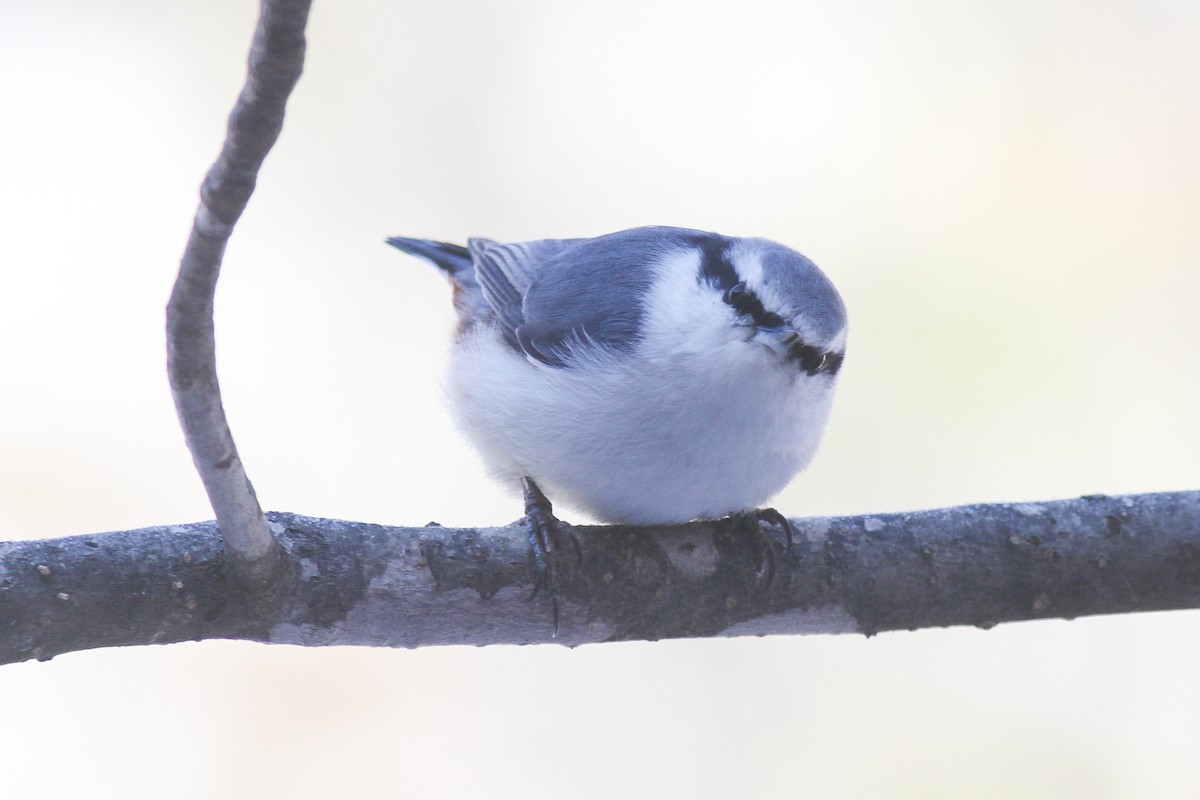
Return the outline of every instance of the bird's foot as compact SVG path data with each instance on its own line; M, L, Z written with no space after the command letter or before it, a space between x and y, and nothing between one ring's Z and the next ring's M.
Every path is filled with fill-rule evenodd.
M527 524L529 528L530 546L535 568L535 580L533 589L528 599L532 601L541 592L551 601L553 620L553 635L557 636L560 618L558 584L557 578L559 555L564 538L568 538L573 543L578 563L582 561L582 554L578 542L572 534L563 531L563 523L554 516L552 504L532 479L525 476L522 480Z
M759 531L765 536L765 532L762 531L762 524L775 525L784 531L786 545L785 554L789 557L793 556L795 533L790 521L780 512L773 508L761 508L752 513L759 524Z
M784 532L786 544L785 554L791 557L794 543L794 530L785 516L774 508L764 508L751 511L738 513L730 517L735 531L750 538L756 549L756 571L761 574L765 570L764 589L772 584L776 571L776 558L774 546L763 525L774 525L780 527Z

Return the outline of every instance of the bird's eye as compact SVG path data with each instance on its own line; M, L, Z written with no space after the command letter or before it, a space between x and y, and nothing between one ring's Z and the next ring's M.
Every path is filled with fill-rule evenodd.
M789 352L789 357L798 364L805 373L811 376L823 373L835 376L839 371L845 354L838 352L823 352L814 347L798 342L792 346Z
M786 325L785 320L777 314L767 311L756 294L748 288L746 282L742 281L731 286L725 291L724 300L729 305L739 314L750 318L757 327L768 330L778 330Z
M762 305L755 293L747 287L746 282L742 281L731 286L725 291L724 298L725 302L741 315L745 315L757 319L764 311Z

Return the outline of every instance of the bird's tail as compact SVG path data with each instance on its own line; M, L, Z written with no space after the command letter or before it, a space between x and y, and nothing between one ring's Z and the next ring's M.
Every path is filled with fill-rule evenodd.
M474 266L467 248L457 245L429 240L400 237L392 237L385 240L388 244L404 252L430 262L457 281L465 279L474 280Z
M427 240L401 237L387 238L387 243L404 252L432 263L446 274L453 288L453 303L459 317L459 336L464 335L476 323L493 319L494 312L483 293L476 278L474 263L467 248L457 245Z

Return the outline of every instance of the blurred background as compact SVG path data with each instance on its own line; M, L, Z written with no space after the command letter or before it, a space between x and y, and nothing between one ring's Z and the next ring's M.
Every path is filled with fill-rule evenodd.
M809 254L840 287L852 316L849 358L822 453L775 503L790 515L858 514L959 504L1200 488L1200 5L1190 2L602 2L450 0L425 4L364 1L316 4L307 67L251 204L230 245L217 300L219 364L226 405L247 468L266 508L392 524L500 524L522 513L451 427L438 390L452 314L440 275L382 244L385 236L528 238L588 236L649 223L770 237ZM1200 794L1196 724L1200 711L1200 613L1171 613L879 635L642 643L578 648L305 649L222 642L79 653L0 669L0 771L6 797L482 796L495 797L1193 798ZM222 141L257 10L253 2L0 2L0 539L50 537L212 518L178 429L164 373L163 310L204 176Z

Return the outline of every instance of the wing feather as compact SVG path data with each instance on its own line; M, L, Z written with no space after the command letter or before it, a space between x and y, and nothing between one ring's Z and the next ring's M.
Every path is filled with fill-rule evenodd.
M503 244L484 239L469 239L468 247L482 293L497 315L502 334L512 347L540 363L555 367L570 367L574 354L592 348L629 352L639 341L645 298L656 275L656 267L668 253L698 246L698 236L712 236L687 229L653 227L628 230L591 239L549 240Z

